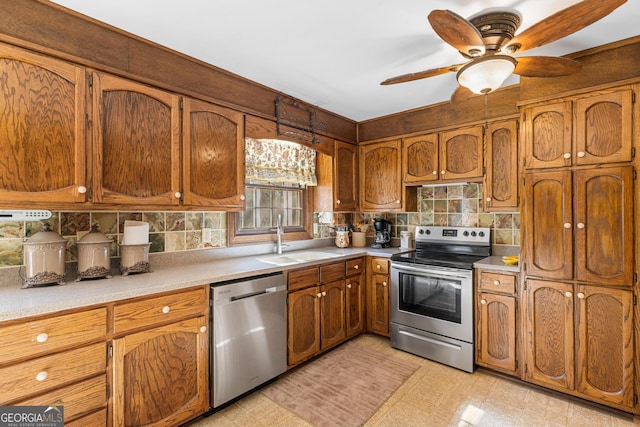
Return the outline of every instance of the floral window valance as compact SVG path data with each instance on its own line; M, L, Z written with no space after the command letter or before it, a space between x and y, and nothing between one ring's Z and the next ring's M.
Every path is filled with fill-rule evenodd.
M316 152L312 149L296 143L281 140L245 138L246 160L246 183L251 184L257 184L313 186L317 185L316 173Z

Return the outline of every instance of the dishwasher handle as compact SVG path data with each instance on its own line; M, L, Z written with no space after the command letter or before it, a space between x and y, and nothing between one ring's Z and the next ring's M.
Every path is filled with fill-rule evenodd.
M241 295L234 296L228 299L231 301L231 302L244 299L275 292L278 291L278 287L272 287L263 290L249 293Z

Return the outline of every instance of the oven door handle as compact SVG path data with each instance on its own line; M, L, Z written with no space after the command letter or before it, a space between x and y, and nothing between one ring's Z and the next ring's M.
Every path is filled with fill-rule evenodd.
M472 278L472 272L467 270L460 270L452 271L448 269L437 269L429 267L415 267L404 264L400 264L392 262L391 267L403 272L411 272L418 273L424 275L425 273L436 274L440 276L462 278Z

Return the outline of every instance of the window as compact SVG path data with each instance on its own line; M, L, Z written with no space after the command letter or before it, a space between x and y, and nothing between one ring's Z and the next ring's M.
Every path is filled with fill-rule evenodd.
M247 185L246 190L246 209L237 214L236 229L236 234L258 234L271 233L276 226L278 215L281 215L283 229L287 232L304 231L305 201L305 190L301 188L293 188L269 186Z

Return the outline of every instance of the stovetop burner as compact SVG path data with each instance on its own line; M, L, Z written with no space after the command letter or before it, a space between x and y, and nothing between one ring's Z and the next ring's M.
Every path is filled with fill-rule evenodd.
M471 270L475 262L491 255L490 228L466 227L452 227L418 226L415 234L416 250L391 256L391 261L465 269Z

